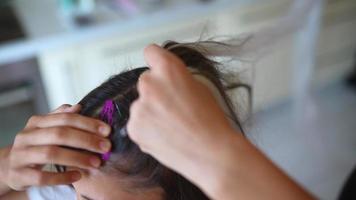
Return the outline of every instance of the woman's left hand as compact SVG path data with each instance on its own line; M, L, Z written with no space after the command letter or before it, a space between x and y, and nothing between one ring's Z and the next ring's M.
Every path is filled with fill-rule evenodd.
M30 186L40 186L49 185L68 184L80 180L81 174L76 171L69 171L61 173L46 172L41 170L41 166L48 164L56 164L75 167L84 169L91 168L96 168L100 166L101 161L99 157L96 153L104 153L110 150L111 143L106 137L110 134L110 126L101 121L80 115L76 113L81 109L79 105L69 108L63 106L54 112L47 115L31 117L23 130L17 135L11 148L2 159L0 175L2 184L14 190L23 190ZM74 150L81 149L86 151Z

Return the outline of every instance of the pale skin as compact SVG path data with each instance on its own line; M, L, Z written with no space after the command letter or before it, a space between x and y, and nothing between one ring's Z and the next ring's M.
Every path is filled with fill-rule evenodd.
M77 196L77 200L115 200L119 199L130 200L163 200L163 188L157 187L147 189L143 189L135 191L131 191L125 183L129 180L120 180L119 177L106 174L97 169L86 170L86 171L82 173L82 179L74 183L73 183Z
M101 121L81 116L75 113L80 109L79 105L71 107L64 105L52 113L42 116L34 116L30 118L25 127L16 137L12 146L0 150L0 197L12 191L22 191L31 186L39 186L65 184L69 184L79 180L82 174L77 170L60 173L45 172L40 169L45 164L57 164L71 166L82 169L98 168L101 163L101 159L94 153L103 153L109 150L111 145L107 137L110 132L110 126ZM65 148L62 146L73 147L87 150L86 153ZM11 197L2 197L8 199ZM9 194L15 196L15 194Z
M42 186L64 184L72 184L76 192L78 200L114 200L118 199L135 200L161 200L163 192L162 188L151 188L133 192L124 189L124 185L118 179L100 171L98 167L101 163L100 159L94 154L80 152L61 148L57 145L80 148L89 151L97 153L102 153L107 152L110 147L110 145L102 150L102 142L109 142L106 138L110 131L110 127L103 122L74 114L80 110L79 104L72 107L64 105L49 114L42 116L33 116L28 122L25 128L17 136L12 146L0 150L0 181L0 200L28 200L26 193L22 191L30 186ZM47 163L59 164L68 166L68 172L57 174L45 172L38 169Z
M181 174L201 188L205 193L213 199L312 199L313 197L294 182L255 147L241 134L231 127L209 90L193 78L182 61L169 52L156 45L151 45L145 48L144 54L146 62L151 70L141 76L138 84L139 98L130 109L131 116L128 125L129 136L140 146L142 150L150 154L162 163Z
M241 134L231 127L224 114L208 89L193 78L179 59L169 52L155 45L149 45L144 52L145 59L151 70L141 76L138 84L139 98L131 107L128 128L129 137L137 143L143 151L153 156L162 163L181 174L201 188L211 199L314 199L311 195L299 186L277 167L261 152L256 148ZM78 115L73 110L68 113L56 113L38 120L30 120L21 135L37 133L46 138L55 126L56 134L62 133L61 137L55 137L50 140L45 140L39 144L31 144L31 141L21 136L17 137L12 147L1 151L0 157L1 161L0 180L0 196L11 190L21 190L31 185L42 185L65 184L73 182L78 194L92 192L83 190L80 184L90 186L90 177L99 173L79 174L75 171L58 174L44 174L38 170L32 168L33 164L55 163L73 166L90 172L95 172L95 166L90 165L89 159L90 155L55 148L58 144L66 146L73 146L96 152L101 152L99 143L108 135L101 134L98 128L102 122L89 120ZM72 134L85 135L89 138L84 145L83 140L75 140L67 141L70 134L63 134L63 127ZM26 149L29 153L42 152L40 159L28 156L24 161L21 153ZM37 174L35 179L29 179L30 175ZM43 150L43 146L52 149L47 151ZM70 120L61 115L71 116ZM157 191L153 191L152 195L158 195ZM68 127L75 127L75 131ZM52 118L61 118L57 121ZM104 197L94 196L99 199ZM21 157L21 162L17 160ZM89 195L99 195L90 193Z

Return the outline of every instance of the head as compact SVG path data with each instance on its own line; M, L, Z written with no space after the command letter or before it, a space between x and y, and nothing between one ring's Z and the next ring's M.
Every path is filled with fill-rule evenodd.
M202 191L188 180L163 165L149 155L141 151L139 147L128 137L122 134L121 130L126 124L130 116L130 106L138 97L138 93L136 87L137 82L141 74L150 68L142 67L126 71L113 76L106 81L87 95L78 103L82 105L81 114L108 122L112 126L112 131L109 137L112 143L112 147L111 154L108 160L104 161L102 166L98 169L90 170L83 172L81 180L73 184L78 195L78 199L108 200L115 199L147 199L162 200L166 199L179 200L187 200L191 199L198 200L208 199ZM194 48L191 46L174 42L168 42L162 46L167 49L177 56L188 66L198 73L204 76L214 84L219 91L230 111L230 118L239 125L238 120L233 110L230 102L224 90L225 86L220 74L216 67L219 64L204 56L203 50L198 50L198 45ZM108 100L113 101L115 108L111 119L109 120L101 115L104 105Z

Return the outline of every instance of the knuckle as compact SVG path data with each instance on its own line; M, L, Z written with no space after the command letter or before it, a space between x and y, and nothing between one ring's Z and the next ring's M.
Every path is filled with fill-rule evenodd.
M62 133L63 132L62 129L64 128L60 127L54 127L56 128L52 128L51 131L52 134L51 137L53 141L59 141L63 138Z
M30 117L27 124L34 124L39 121L39 119L42 117L39 115L34 115Z
M15 137L14 141L14 145L15 147L19 145L21 145L25 143L26 135L25 133L22 132L18 133Z
M44 160L51 160L58 155L58 151L57 148L53 147L48 147L44 149L42 153L42 156Z
M103 140L97 138L87 137L86 141L83 145L84 147L85 145L87 149L90 149L96 151L101 151L101 145L100 145Z
M22 142L24 138L24 134L21 132L19 133L15 136L15 143L20 142Z
M171 58L168 56L160 56L158 60L157 58L157 65L163 66L162 67L162 69L164 72L167 68L168 69L172 62Z
M169 56L170 57L165 57L160 59L159 61L159 65L163 66L162 67L160 70L162 74L168 78L174 77L177 72L176 67L174 67L171 65L177 62L177 61Z
M72 116L71 118L72 115L68 113L62 113L59 115L59 119L63 124L67 124L71 122L72 120Z
M157 97L158 90L155 84L154 85L154 81L151 80L149 81L142 82L139 89L139 93L141 97L146 99L147 100L152 100Z
M46 183L46 177L42 174L44 173L37 172L33 174L33 180L32 178L33 182L33 185L38 186L45 185Z
M97 150L98 150L100 142L102 141L101 138L95 135L91 134L79 134L81 135L72 136L71 139L73 144L74 142L76 146L79 146L86 149Z
M65 139L66 135L65 132L66 134L69 130L69 128L65 127L55 127L51 129L53 140L57 141L61 141Z
M91 135L86 135L86 136L81 138L81 143L83 143L83 145L87 145L91 147L96 147L97 145L95 144L97 144L101 141L97 141L97 139L95 139L92 137L89 136Z
M145 73L141 75L138 82L138 88L141 92L142 89L142 91L146 90L151 87L152 81L150 76L148 76L150 75Z

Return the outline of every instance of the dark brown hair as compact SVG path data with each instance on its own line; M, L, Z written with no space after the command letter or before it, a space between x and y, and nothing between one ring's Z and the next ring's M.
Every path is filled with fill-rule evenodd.
M114 115L114 121L110 138L112 145L112 153L110 159L102 165L102 170L111 174L119 174L129 181L126 189L147 189L155 187L161 187L164 192L164 199L177 200L202 200L208 198L202 191L182 176L169 169L147 154L141 151L139 147L128 137L120 134L119 130L125 126L130 116L130 106L138 97L136 86L138 79L143 72L150 69L146 67L140 67L113 76L106 81L87 95L79 102L82 106L81 114L87 116L96 118L100 118L99 114L106 100L112 100L116 103L121 115ZM219 63L209 59L199 49L179 43L169 41L164 44L163 48L167 49L181 59L186 65L194 69L214 83L219 90L233 116L229 116L240 126L238 119L225 92L225 85L219 72L216 67Z

